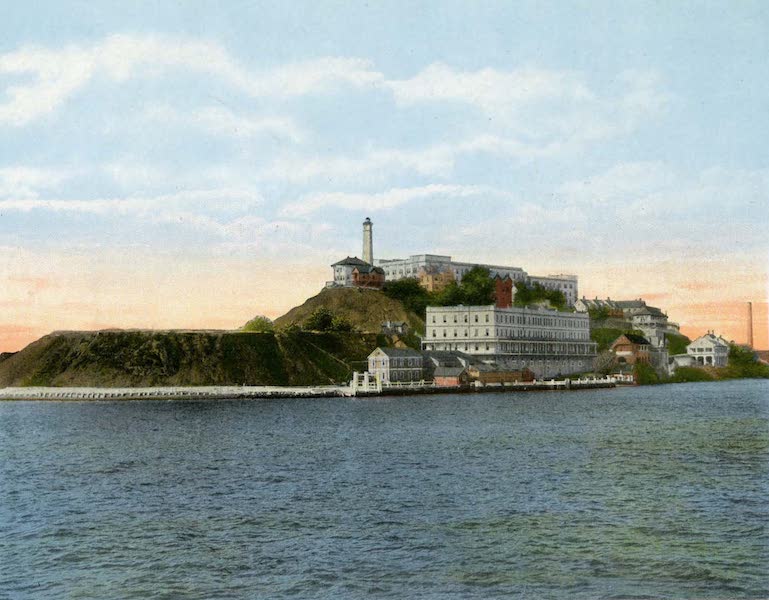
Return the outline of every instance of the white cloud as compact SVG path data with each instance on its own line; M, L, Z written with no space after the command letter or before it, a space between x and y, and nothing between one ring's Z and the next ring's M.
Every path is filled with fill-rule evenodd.
M239 65L222 46L214 42L156 35L110 35L99 43L88 46L71 45L59 50L40 47L24 47L16 51L0 55L0 74L19 77L20 81L5 88L6 101L0 104L0 123L22 125L53 111L99 74L119 83L138 76L158 76L169 70L182 69L218 78L254 97L266 96L287 97L330 90L339 85L364 86L377 85L383 76L372 69L367 61L358 58L328 57L288 64L258 73L251 72Z
M451 176L457 160L466 155L483 154L513 158L519 160L531 160L552 156L561 150L561 144L551 143L540 146L528 144L512 139L507 139L494 135L481 135L454 143L443 143L415 149L400 149L394 148L368 149L356 156L342 156L288 157L278 158L257 174L260 180L275 180L299 183L320 179L337 182L352 180L359 182L364 174L371 180L382 181L402 172L434 177L446 178Z
M300 142L305 138L305 134L297 124L292 119L285 117L263 117L258 115L238 114L233 111L223 107L208 107L189 112L183 112L168 106L156 106L146 110L144 116L149 120L165 124L172 123L198 129L216 135L240 138L251 138L265 136L270 136L286 139L296 143Z
M57 185L61 182L73 176L73 172L60 169L31 167L27 166L11 166L7 167L0 167L0 199L9 198L36 198L42 189L49 189Z
M626 133L634 127L641 116L654 115L663 110L670 100L669 95L662 91L660 77L653 72L624 72L617 79L618 88L611 97L599 94L590 87L581 74L575 72L528 68L505 71L486 67L476 71L461 71L441 63L430 65L410 79L386 82L400 105L434 102L455 102L475 107L491 119L497 129L505 130L520 141L539 144L557 139L572 143L580 143Z
M220 236L229 236L232 232L227 223L222 221L221 215L251 210L262 203L261 195L250 189L231 188L233 189L194 190L155 196L96 199L89 200L69 199L46 199L34 197L0 200L0 213L15 212L45 211L57 213L75 213L105 216L128 216L155 223L171 223L203 230Z
M326 207L332 206L348 210L368 210L373 211L388 210L412 201L443 197L448 198L465 198L474 196L499 194L499 192L486 186L452 185L433 184L425 186L406 188L395 188L382 192L368 194L364 193L353 193L335 192L310 194L303 197L297 202L283 207L282 214L286 216L304 216Z

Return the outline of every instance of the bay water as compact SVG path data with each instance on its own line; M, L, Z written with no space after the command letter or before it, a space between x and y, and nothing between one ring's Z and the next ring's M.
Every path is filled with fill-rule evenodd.
M314 399L193 402L0 402L0 599L237 598L769 598L769 381L733 381L585 391L423 396L364 399Z

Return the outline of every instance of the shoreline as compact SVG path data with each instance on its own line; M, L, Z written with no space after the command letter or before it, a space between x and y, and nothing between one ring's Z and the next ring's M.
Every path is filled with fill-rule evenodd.
M0 401L65 401L194 400L264 399L299 398L359 397L364 398L388 396L517 392L552 391L564 391L614 388L618 383L611 378L601 379L571 380L551 380L509 384L488 384L484 386L469 385L452 387L442 387L430 385L386 387L381 389L354 389L350 386L199 386L114 388L68 387L10 387L0 389Z

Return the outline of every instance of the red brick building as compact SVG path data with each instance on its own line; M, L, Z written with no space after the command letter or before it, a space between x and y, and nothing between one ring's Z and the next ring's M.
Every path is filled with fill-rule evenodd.
M615 356L617 363L633 365L639 363L650 364L650 356L651 344L647 339L641 336L633 334L623 334L612 343L611 349Z
M385 273L383 269L366 264L366 265L355 266L352 270L352 282L353 286L380 289L382 288L385 282Z
M498 275L494 276L495 287L494 295L495 303L496 308L508 308L512 307L513 301L513 281L508 275L501 277Z

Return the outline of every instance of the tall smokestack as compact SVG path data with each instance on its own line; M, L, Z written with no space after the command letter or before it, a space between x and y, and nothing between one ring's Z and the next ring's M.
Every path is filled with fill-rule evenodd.
M752 350L753 346L753 319L752 302L748 302L748 345Z

